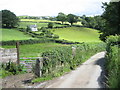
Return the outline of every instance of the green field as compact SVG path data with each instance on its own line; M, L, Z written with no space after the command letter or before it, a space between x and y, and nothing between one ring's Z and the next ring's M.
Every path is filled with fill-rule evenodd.
M56 47L60 47L67 46L69 45L65 45L56 43L39 43L41 44L36 44L24 45L20 45L20 57L36 57L40 56L41 53L47 51L55 49ZM15 48L15 46L3 46L3 48Z
M20 19L21 23L20 21L20 26L18 27L23 28L24 28L28 25L32 25L37 24L38 28L43 27L47 27L49 22L53 22L54 23L54 27L58 26L56 27L63 26L67 26L65 25L61 25L63 24L61 23L63 22L59 21L55 21L47 20L33 19ZM82 25L81 22L76 22L78 23L73 23L73 25ZM70 25L70 23L68 22L64 22L64 24L68 24ZM60 24L56 24L56 23L60 23L62 24Z
M20 19L20 21L24 21L31 22L53 22L62 23L60 21L56 21L46 20L34 19Z
M19 28L27 28L27 26L31 25L35 25L36 23L37 27L37 28L46 27L48 27L48 23L42 23L30 22L20 22ZM54 22L54 27L58 26L56 27L64 26L66 25L59 24L55 24Z
M59 35L60 39L63 39L71 41L84 42L100 42L99 38L99 34L97 30L88 28L80 27L70 27L68 28L64 28L56 29L52 29L54 34L55 34Z
M4 41L15 40L24 40L31 39L33 38L28 35L23 34L25 33L19 31L16 29L0 29L0 32L2 32L2 39L0 39L0 41Z
M62 25L62 22L60 21L56 21L46 20L34 19L20 19L21 22L31 22L42 23L47 22L47 23L51 22L56 23L61 23ZM81 22L76 22L78 23L72 23L75 25L82 25ZM68 22L64 22L64 24L71 24Z

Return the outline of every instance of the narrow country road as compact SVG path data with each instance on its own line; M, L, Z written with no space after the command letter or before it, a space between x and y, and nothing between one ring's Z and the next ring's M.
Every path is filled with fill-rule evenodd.
M104 83L103 85L104 77L104 65L105 61L104 56L105 56L105 52L101 52L99 53L98 53L93 56L79 67L75 70L73 70L73 71L69 73L54 80L49 81L49 84L47 81L44 85L44 83L33 88L38 88L42 87L47 88L104 88Z

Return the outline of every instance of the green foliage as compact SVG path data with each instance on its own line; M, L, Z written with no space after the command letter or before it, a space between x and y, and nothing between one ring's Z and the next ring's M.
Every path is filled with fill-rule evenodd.
M30 31L28 32L24 32L30 35L35 38L49 38L58 39L59 37L59 36L52 33L51 30L46 29L45 27L40 27L42 28L38 31L40 32L34 32Z
M14 13L8 10L4 10L0 11L1 13L2 11L2 27L8 28L12 28L18 26L19 19L17 17Z
M67 40L61 39L63 40L56 39L58 40L55 40L56 43L67 44L80 44L80 42L69 41Z
M64 23L67 19L67 15L65 15L65 14L60 12L60 14L59 12L57 17L56 17L58 21L61 21L63 25L63 21Z
M30 32L31 30L29 26L28 27L27 25L26 32Z
M82 25L87 27L97 29L101 31L101 29L102 31L105 25L105 21L101 16L87 17L84 15L80 18L82 18L81 22L82 20Z
M34 82L39 82L47 80L51 80L52 78L61 76L62 75L66 72L70 72L69 71L74 69L86 60L91 56L96 53L101 51L105 50L105 45L106 47L105 43L90 43L86 44L74 45L75 48L76 46L76 54L74 57L72 51L72 46L55 48L52 50L47 50L47 51L42 53L43 59L44 57L43 63L44 67L42 69L42 75L44 75L40 78L36 78L33 80L31 81Z
M18 64L20 65L18 65L14 63L9 61L8 63L3 63L2 62L1 67L3 71L3 77L7 76L8 75L15 75L21 73L23 73L23 67L25 66Z
M72 14L68 14L67 16L67 20L70 24L71 23L72 26L73 24L74 23L78 21L78 17L76 15Z
M44 66L42 70L42 72L43 76L50 75L56 76L55 72L56 73L60 71L62 72L62 70L64 67L68 67L67 68L72 70L76 68L79 65L86 60L92 55L103 50L104 50L105 46L105 45L102 44L104 43L99 44L101 43L94 45L84 44L78 45L73 47L76 47L75 56L73 53L75 52L72 52L72 48L71 46L67 47L56 48L56 49L51 51L47 51L42 54L43 59L44 58L43 62L43 66Z
M106 42L108 46L112 46L115 45L120 44L120 36L116 35L115 36L111 35L109 37L108 35Z
M7 45L16 45L16 42L19 42L21 44L19 45L32 44L41 43L50 42L54 42L54 40L52 39L48 39L45 38L41 39L36 39L22 40L18 40L4 41L0 42L0 44L4 45L2 46Z
M53 28L53 24L54 25L51 21L49 24L48 22L48 28Z
M107 51L106 58L107 61L106 64L107 75L108 73L107 78L108 76L107 83L109 88L120 88L120 71L119 73L120 67L120 59L119 55L120 51L119 53L120 49L120 43L117 42L120 42L120 36L109 36L107 40L107 44L106 51Z
M100 37L101 39L101 40L105 41L107 36L111 35L115 35L115 34L119 35L120 33L120 9L119 11L120 5L120 1L118 2L111 2L107 4L108 3L103 3L103 7L105 10L102 16L105 20L105 26L102 31L103 33L103 35L102 33Z

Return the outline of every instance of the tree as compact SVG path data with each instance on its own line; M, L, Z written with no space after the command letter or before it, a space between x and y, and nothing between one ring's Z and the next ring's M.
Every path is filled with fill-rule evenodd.
M49 17L49 20L54 21L56 21L56 17Z
M72 14L68 14L67 16L67 20L70 24L71 23L72 26L73 24L73 23L77 22L78 18L77 16Z
M84 16L84 18L82 15L82 22L83 26L85 26L91 28L97 29L101 31L102 29L105 25L103 24L105 24L105 20L100 16L88 17Z
M2 27L11 28L18 26L19 19L17 17L14 13L8 10L4 10L0 11L1 13L2 11Z
M105 41L106 37L110 35L116 35L116 34L120 35L120 9L119 11L120 7L120 1L118 2L111 2L107 4L108 3L103 3L103 7L105 11L104 12L102 15L102 16L105 20L105 26L102 31L103 34L100 35L100 39L104 41Z
M63 25L63 21L64 23L67 19L67 16L63 13L61 12L57 14L59 15L55 18L57 18L57 21L61 21Z
M102 31L105 25L105 20L100 16L94 16L95 22L95 26L94 24L95 27L94 28L99 30Z

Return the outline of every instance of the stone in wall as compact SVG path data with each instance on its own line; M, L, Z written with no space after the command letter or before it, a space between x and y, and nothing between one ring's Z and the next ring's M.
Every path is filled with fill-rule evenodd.
M10 62L8 61L16 62L17 60L17 49L16 48L8 49L0 48L0 63L5 62Z

